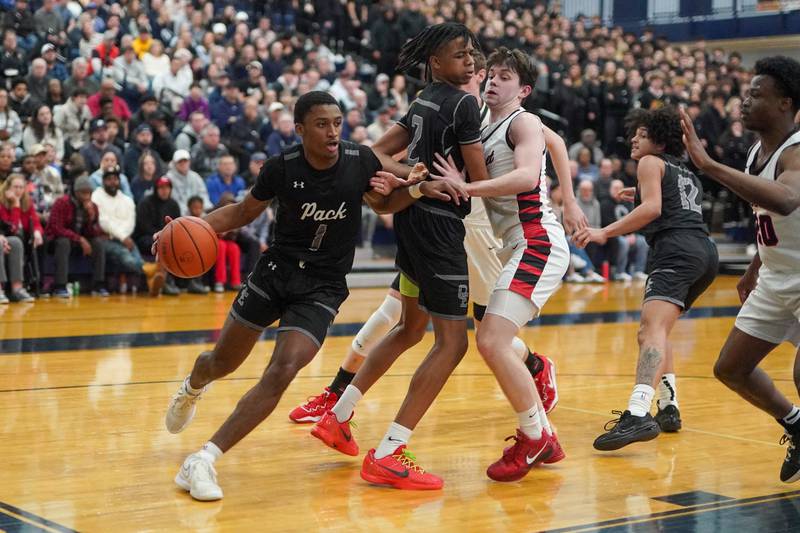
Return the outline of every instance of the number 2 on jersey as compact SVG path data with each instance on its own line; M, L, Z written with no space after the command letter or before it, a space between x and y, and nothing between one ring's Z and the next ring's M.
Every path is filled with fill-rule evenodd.
M413 132L413 136L411 141L408 146L407 153L408 164L412 166L419 162L419 158L416 152L416 147L421 138L423 130L423 119L420 115L412 114L411 121Z
M678 179L678 186L680 193L682 208L702 214L702 208L697 201L697 197L699 194L699 190L690 177L680 176Z
M310 251L318 251L320 247L327 230L327 224L321 224L318 228L315 234L315 237L311 244Z
M770 247L778 245L778 237L771 218L769 215L761 214L755 214L755 223L757 235L757 241L763 246Z

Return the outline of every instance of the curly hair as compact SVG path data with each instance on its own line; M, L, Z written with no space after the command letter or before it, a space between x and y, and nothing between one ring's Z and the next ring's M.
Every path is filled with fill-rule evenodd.
M683 134L680 124L680 118L676 109L670 105L654 110L635 109L629 112L625 120L625 128L629 139L634 136L638 128L646 129L650 140L655 144L664 146L664 153L677 157L681 157L685 151L682 139Z
M795 113L800 109L800 63L792 58L778 55L764 58L757 61L754 68L754 75L763 75L771 77L775 82L777 88L783 96L792 99L792 108Z

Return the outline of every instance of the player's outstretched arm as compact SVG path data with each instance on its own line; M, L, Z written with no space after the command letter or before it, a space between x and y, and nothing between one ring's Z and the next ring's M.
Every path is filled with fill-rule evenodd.
M564 140L555 132L546 126L542 125L547 150L550 155L562 193L563 209L563 225L568 234L572 234L578 230L588 227L588 221L585 215L578 205L574 193L573 182L570 171L568 151Z
M215 210L203 217L206 222L218 233L224 233L247 225L257 218L268 206L272 200L263 201L256 199L249 191L244 198L240 201Z
M708 176L731 190L746 201L783 216L787 216L800 206L800 149L796 146L784 150L778 162L778 175L775 181L768 180L739 171L715 161L705 151L695 131L691 120L681 108L681 124L684 134L683 140L690 157L696 166Z
M399 212L408 207L418 199L425 196L443 201L454 201L458 206L462 198L467 199L462 187L457 184L444 181L425 181L406 187L395 188L387 195L385 191L386 185L380 188L383 192L379 191L379 181L397 181L396 176L384 171L378 171L371 182L375 188L362 196L364 200L377 214L387 214Z
M509 173L487 180L468 183L465 188L471 196L486 197L493 197L517 194L535 189L539 180L545 147L545 142L540 119L533 114L523 113L514 119L510 127L511 138L514 143L514 169Z
M389 129L371 148L380 161L383 169L401 178L407 178L412 170L412 167L399 162L392 157L396 154L402 152L407 148L409 141L408 131L403 127L397 124L393 124Z
M637 175L642 197L641 204L617 221L603 228L585 228L577 232L574 237L574 241L577 246L583 247L592 242L604 245L608 238L634 233L660 216L662 206L661 183L665 169L664 162L656 156L648 155L639 161Z

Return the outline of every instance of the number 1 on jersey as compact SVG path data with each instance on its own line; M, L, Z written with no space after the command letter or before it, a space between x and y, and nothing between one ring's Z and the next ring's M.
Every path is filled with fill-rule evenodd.
M315 234L315 237L311 244L310 251L318 251L320 247L327 230L327 224L321 224L318 228Z

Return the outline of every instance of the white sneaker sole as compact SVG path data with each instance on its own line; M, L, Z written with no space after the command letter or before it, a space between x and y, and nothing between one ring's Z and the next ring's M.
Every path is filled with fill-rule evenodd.
M179 471L174 480L177 486L190 494L192 498L198 501L214 501L222 499L223 497L221 489L219 495L196 495L191 492L191 487L190 482L183 477Z
M173 434L177 434L183 431L190 424L194 417L196 413L196 405L192 407L192 411L188 417L183 423L182 425L176 427L175 424L170 424L169 407L167 414L165 418L165 426L168 431Z
M290 420L296 423L302 424L311 423L315 423L321 420L322 416L319 416L309 415L307 416L295 419L290 418Z

